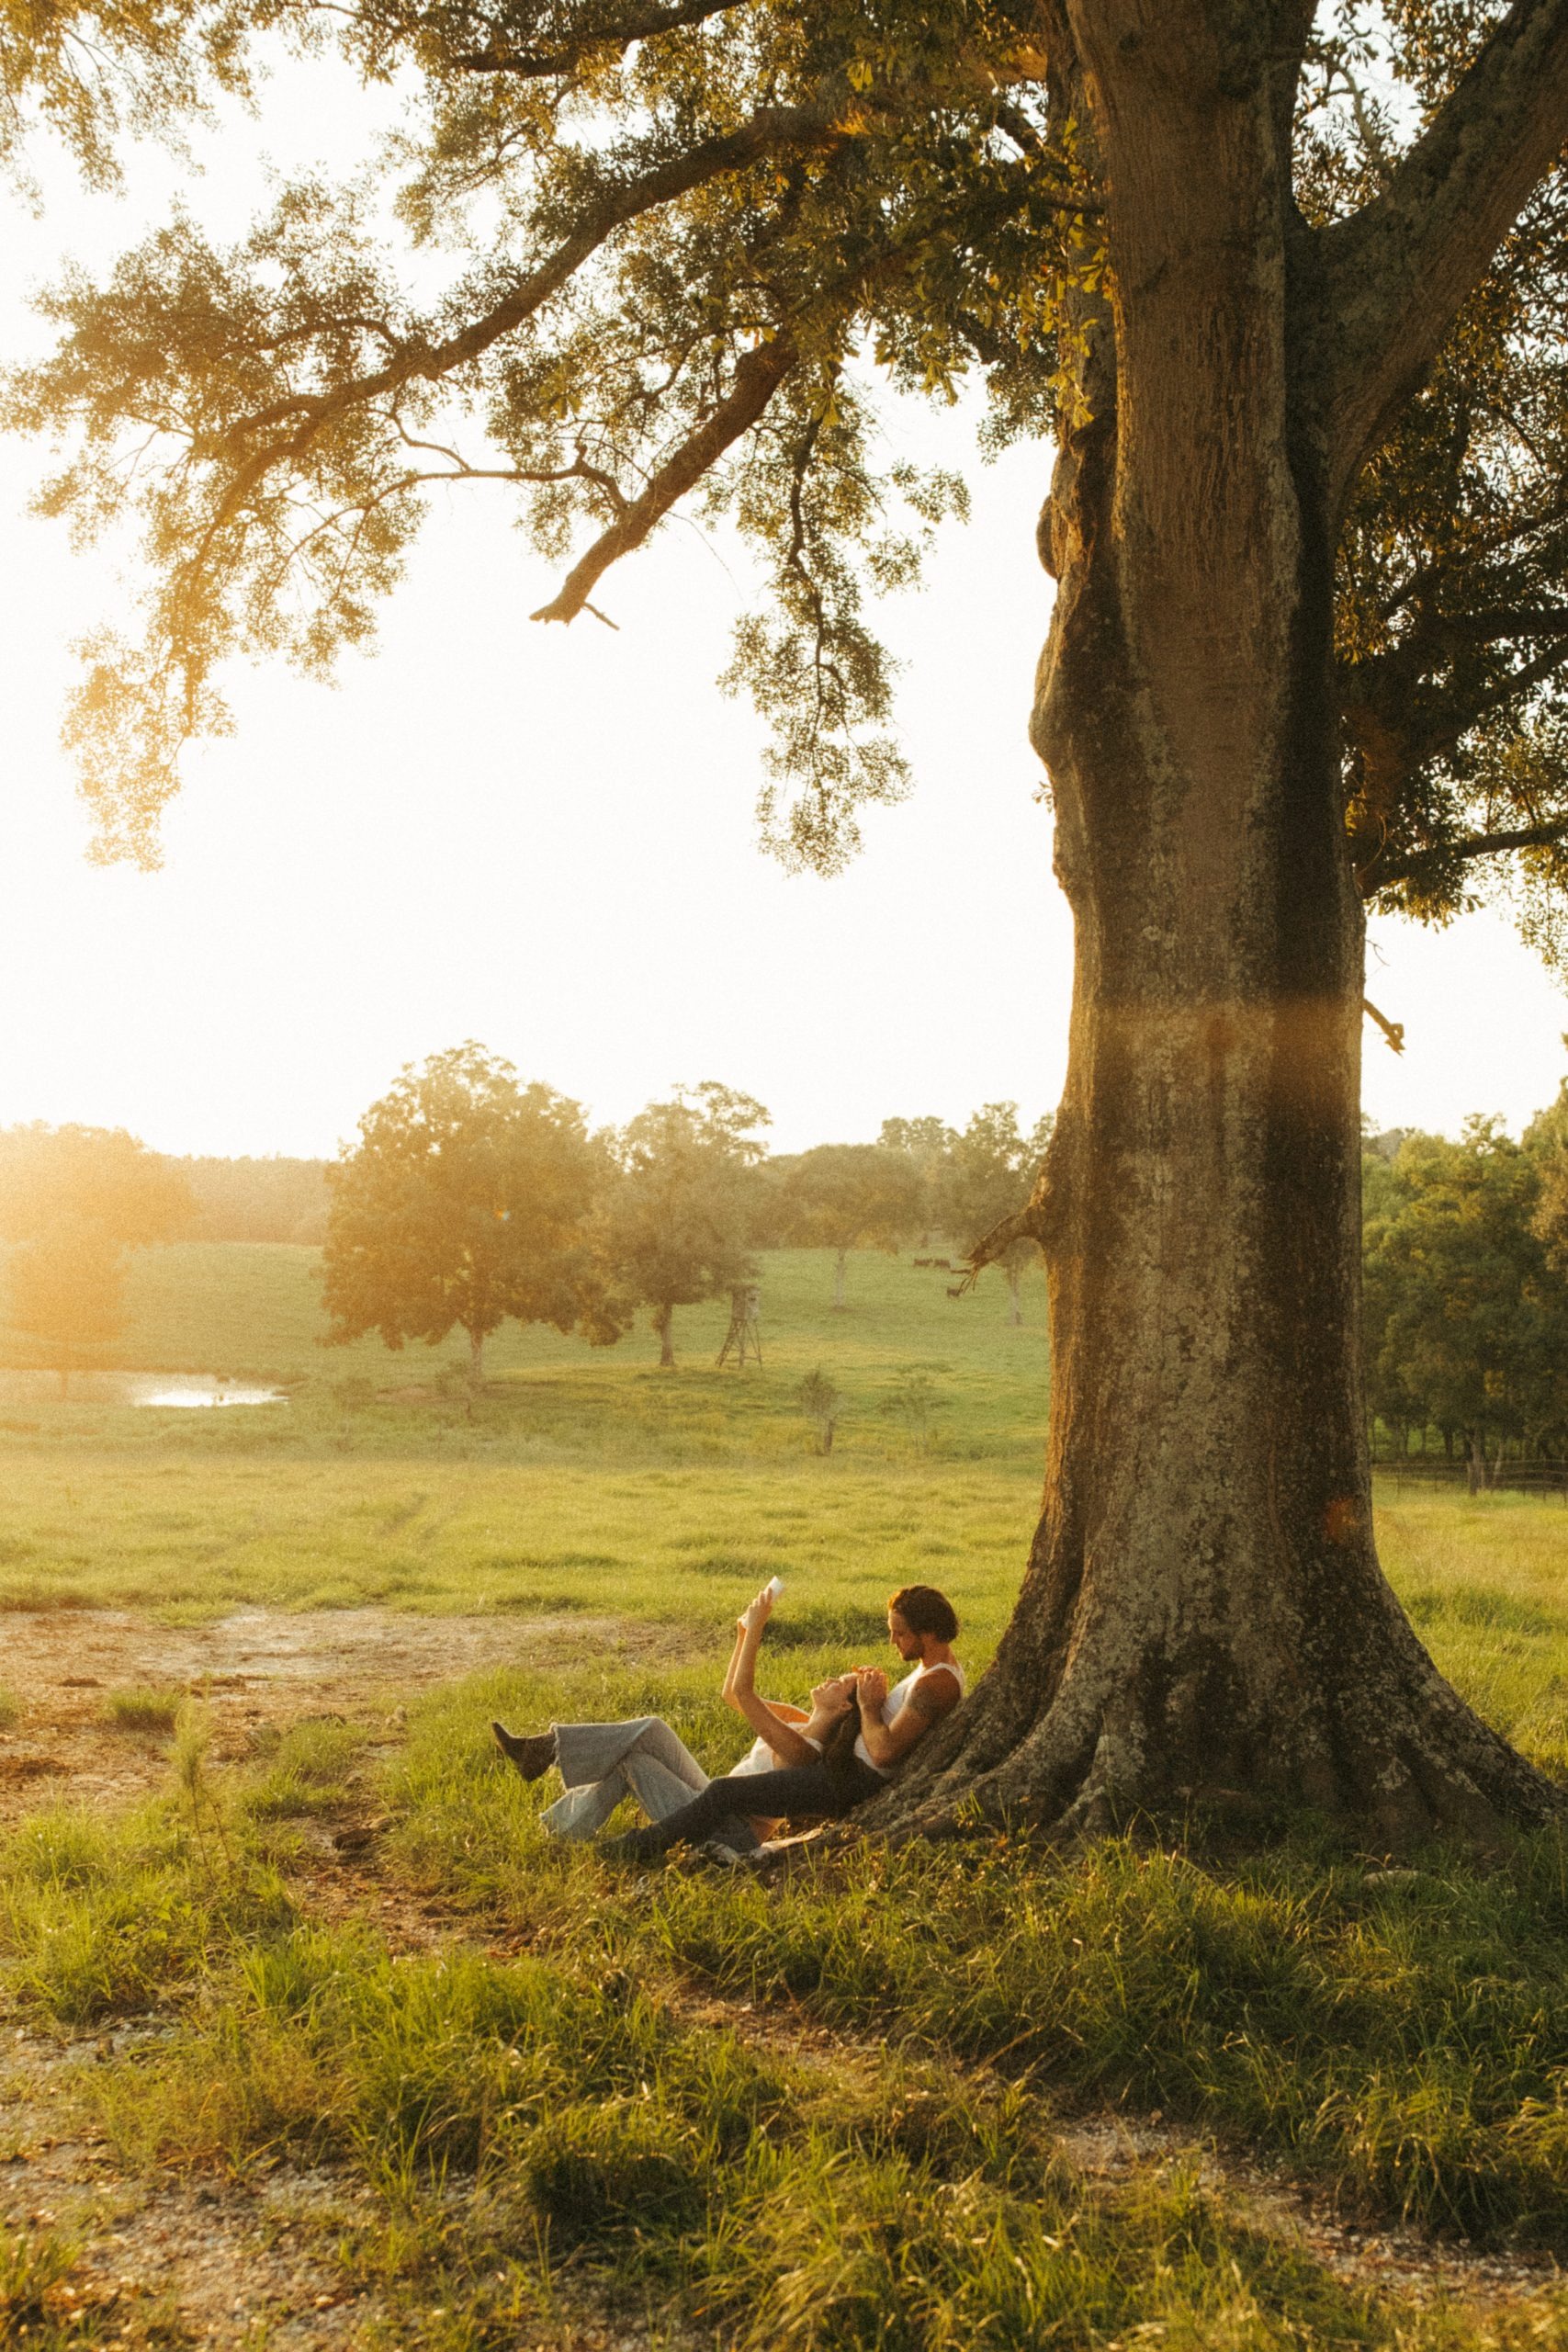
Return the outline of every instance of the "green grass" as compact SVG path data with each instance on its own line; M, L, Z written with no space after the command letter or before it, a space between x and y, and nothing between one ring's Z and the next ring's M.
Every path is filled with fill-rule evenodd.
M1036 1510L1046 1374L1037 1289L1024 1330L1009 1329L1001 1287L960 1303L906 1262L857 1261L849 1315L835 1318L826 1255L768 1260L762 1371L715 1373L720 1310L681 1317L682 1371L661 1376L646 1333L608 1355L539 1333L508 1339L471 1419L459 1379L414 1400L377 1392L431 1379L425 1351L315 1351L310 1252L243 1250L165 1251L140 1266L128 1363L277 1375L301 1385L276 1412L133 1413L44 1400L0 1438L8 1508L0 1550L0 1606L135 1606L176 1623L252 1604L492 1613L495 1669L412 1702L406 1743L392 1758L359 1724L302 1721L224 1770L211 1765L204 1710L159 1693L111 1692L106 1707L175 1732L167 1797L116 1819L46 1813L0 1842L0 1949L8 1999L72 2030L153 2011L168 2030L140 2057L94 2065L81 2090L130 2165L343 2166L363 2198L338 2258L390 2299L392 2340L479 2352L568 2335L575 2309L741 2352L919 2352L1174 2346L1194 2352L1568 2346L1568 2308L1536 2296L1485 2317L1354 2291L1182 2167L1143 2166L1122 2188L1076 2174L1060 2131L1080 2109L1151 2113L1308 2175L1355 2211L1568 2251L1568 1861L1556 1838L1525 1840L1495 1869L1435 1850L1409 1880L1370 1876L1368 1857L1301 1832L1247 1860L1112 1845L1066 1858L991 1844L829 1858L775 1888L712 1874L618 1877L539 1835L540 1803L494 1757L487 1719L664 1712L715 1766L733 1759L746 1736L715 1694L733 1611L771 1573L787 1579L766 1674L782 1695L875 1642L886 1591L914 1577L953 1591L977 1666L1006 1620ZM1551 1767L1568 1771L1568 1510L1521 1497L1420 1493L1379 1510L1384 1560L1441 1667L1494 1723ZM376 1812L390 1820L375 1850L379 1894L446 1916L439 1950L398 1954L374 1920L317 1916L312 1891L328 1826ZM682 1634L682 1664L582 1658L547 1681L510 1665L512 1626L604 1612ZM64 2250L40 2240L0 2274L0 2312L50 2344ZM830 1458L792 1399L818 1363L852 1400ZM916 1373L942 1395L924 1446L890 1404Z
M171 1733L186 1698L183 1690L145 1688L130 1688L107 1691L98 1706L99 1719L110 1728L139 1733Z
M1237 1865L1112 1843L1070 1859L994 1846L835 1856L770 1889L727 1874L606 1876L592 1852L549 1845L536 1826L542 1797L499 1765L485 1730L491 1707L538 1712L546 1685L500 1674L434 1692L415 1708L404 1755L375 1767L349 1726L303 1724L257 1765L214 1779L188 1758L165 1801L112 1824L45 1815L8 1842L0 1867L0 1928L12 1997L69 2026L162 2007L168 2030L137 2057L87 2069L81 2094L126 2165L236 2171L333 2165L363 2186L362 2223L339 2248L348 2276L378 2280L410 2316L439 2306L455 2348L530 2341L563 2285L617 2319L684 2325L746 2352L955 2352L971 2346L1126 2347L1131 2338L1198 2347L1509 2346L1568 2343L1568 2308L1537 2296L1486 2324L1349 2290L1181 2165L1143 2167L1122 2188L1080 2176L1061 2143L1061 2123L1083 2109L1162 2113L1318 2177L1348 2209L1520 2244L1568 2246L1562 2091L1568 2039L1568 1849L1539 1837L1487 1873L1438 1853L1411 1880L1369 1883L1365 1858L1298 1838ZM288 1884L294 1818L355 1781L393 1815L379 1882L449 1915L442 1950L395 1953L372 1924L312 1919ZM690 1740L722 1757L720 1710L695 1667L649 1679L591 1668L549 1693L574 1712L663 1702Z
M1045 2119L1009 2087L961 2085L937 2068L897 2062L866 2082L744 2047L732 2034L688 2022L623 1974L551 1960L389 1962L348 1934L300 1930L244 1965L241 1981L176 2054L142 2070L134 2099L111 2080L103 2111L120 2144L152 2157L203 2155L241 2168L262 2158L352 2164L425 2227L424 2265L446 2271L442 2302L466 2303L470 2325L549 2258L592 2276L617 2306L649 2302L705 2324L734 2346L905 2346L955 2352L982 2339L1005 2346L1108 2341L1125 2326L1153 2326L1185 2343L1286 2344L1306 2312L1342 2345L1378 2341L1368 2313L1298 2256L1232 2223L1186 2178L1119 2200L1091 2194L1055 2153ZM441 2187L462 2179L462 2228L438 2218Z
M846 1396L836 1447L908 1455L916 1442L898 1407L900 1385L923 1373L932 1385L930 1444L988 1455L1037 1449L1047 1368L1043 1277L1032 1271L1023 1283L1024 1326L1010 1327L1002 1276L990 1272L961 1301L946 1295L953 1275L867 1251L852 1255L846 1310L832 1309L832 1253L783 1250L761 1261L763 1365L709 1378L728 1324L728 1299L676 1311L677 1377L658 1375L658 1343L644 1319L612 1350L595 1350L542 1327L507 1326L487 1344L486 1373L503 1393L478 1425L483 1436L573 1447L604 1441L797 1453L815 1450L816 1433L795 1402L801 1379L820 1363ZM467 1431L467 1341L459 1332L434 1349L418 1342L394 1352L375 1339L326 1349L317 1250L288 1245L190 1244L140 1252L131 1259L127 1331L96 1361L135 1370L201 1373L292 1384L298 1409L117 1414L85 1404L69 1407L79 1430L159 1430L171 1420L194 1443L233 1442L239 1421L321 1441L348 1411L367 1441L378 1432L400 1442L434 1401ZM0 1325L0 1364L27 1368L43 1362L37 1341ZM54 1430L62 1427L47 1384L27 1414ZM380 1391L436 1390L406 1402Z

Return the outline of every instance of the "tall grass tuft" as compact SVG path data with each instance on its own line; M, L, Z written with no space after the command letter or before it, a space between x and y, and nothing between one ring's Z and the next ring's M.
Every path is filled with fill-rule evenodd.
M182 1690L148 1688L129 1688L107 1692L98 1708L99 1720L110 1728L141 1733L172 1733L186 1698Z
M0 1848L0 1944L11 1989L64 2025L148 2009L228 1958L239 1938L263 1938L282 1931L293 1916L278 1877L254 1856L219 1880L199 1862L188 1830L155 1804L110 1822L65 1808L32 1817Z

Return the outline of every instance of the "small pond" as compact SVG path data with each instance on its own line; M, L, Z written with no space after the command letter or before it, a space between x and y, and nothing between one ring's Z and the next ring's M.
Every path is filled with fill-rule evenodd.
M107 1371L71 1372L65 1391L65 1400L72 1403L154 1408L198 1408L274 1405L288 1401L285 1390L212 1375ZM58 1373L38 1370L0 1371L0 1405L34 1405L61 1402L62 1382Z

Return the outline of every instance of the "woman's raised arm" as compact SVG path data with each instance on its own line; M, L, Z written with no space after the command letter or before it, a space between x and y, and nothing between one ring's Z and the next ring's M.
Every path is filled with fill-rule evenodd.
M773 1593L765 1586L738 1620L738 1640L726 1686L726 1698L746 1719L784 1766L817 1761L819 1751L801 1736L781 1712L761 1697L754 1689L755 1665L763 1633L773 1606Z

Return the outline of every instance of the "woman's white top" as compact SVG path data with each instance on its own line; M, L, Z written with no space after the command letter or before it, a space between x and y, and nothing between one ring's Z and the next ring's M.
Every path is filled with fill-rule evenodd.
M957 1679L960 1699L964 1693L966 1683L964 1668L955 1661L919 1666L898 1682L887 1695L881 1711L883 1724L890 1727L898 1716L918 1682L928 1674L943 1673L951 1674ZM878 1766L869 1753L863 1732L856 1739L853 1751L856 1758L874 1770L885 1772L886 1768Z
M782 1769L776 1755L763 1737L759 1736L741 1761L732 1768L728 1777L758 1774ZM800 1734L816 1752L821 1754L821 1742Z

